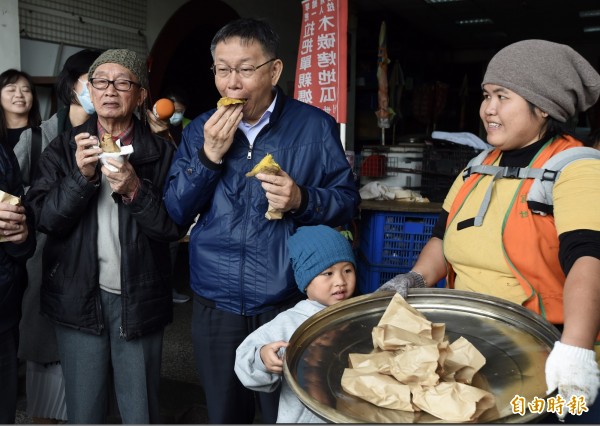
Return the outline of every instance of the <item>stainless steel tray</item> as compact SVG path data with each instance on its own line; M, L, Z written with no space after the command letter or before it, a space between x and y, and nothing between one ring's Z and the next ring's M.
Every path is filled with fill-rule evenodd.
M560 338L559 331L543 318L516 304L497 298L470 292L435 288L411 290L406 300L433 322L446 323L446 334L451 342L462 336L471 342L486 358L486 365L475 375L473 384L494 394L496 398L496 407L484 412L477 422L521 423L541 420L541 415L527 411L525 415L513 414L510 402L517 393L528 402L535 397L546 398L545 362L555 341ZM344 392L341 388L341 377L348 364L348 353L370 353L372 348L371 330L379 321L393 296L392 292L380 292L353 298L326 308L302 324L291 337L284 364L284 376L303 404L325 420L337 423L444 423L444 421L426 413L412 413L380 408Z

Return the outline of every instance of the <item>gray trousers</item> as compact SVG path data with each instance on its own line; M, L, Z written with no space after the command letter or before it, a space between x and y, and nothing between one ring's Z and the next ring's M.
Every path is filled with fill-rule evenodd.
M94 335L63 326L56 326L56 333L65 382L66 405L69 423L80 424L99 424L106 423L110 378L113 373L115 393L121 417L123 423L132 424L160 423L159 412L159 389L163 334L164 330L129 341L120 338L121 312L121 296L101 291L102 308L105 328L101 335Z

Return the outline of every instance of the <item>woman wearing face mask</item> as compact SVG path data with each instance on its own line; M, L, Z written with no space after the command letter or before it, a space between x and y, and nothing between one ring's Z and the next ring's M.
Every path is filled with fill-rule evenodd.
M168 91L162 98L170 99L174 103L175 111L169 120L161 120L156 117L152 111L147 111L148 122L153 132L172 140L178 147L181 139L182 133L184 127L192 121L185 117L186 103L183 97L174 91ZM174 287L172 290L172 299L173 303L180 304L189 301L190 297L177 291ZM172 272L174 268L179 246L179 242L171 243L171 258Z
M0 74L0 142L8 149L13 149L23 131L30 127L39 125L41 119L38 99L36 93L35 87L30 76L25 72L14 69L9 69Z
M149 110L147 111L148 121L153 132L164 136L171 139L177 145L179 145L183 129L192 121L184 116L187 102L185 101L184 97L174 91L169 91L161 98L166 98L171 100L174 103L175 111L169 120L160 120Z
M27 411L34 423L54 423L67 420L63 378L53 326L46 318L40 315L40 294L42 263L42 254L47 236L37 232L37 249L34 256L27 262L28 284L22 303L22 318L20 324L20 337L19 358L27 361L26 379ZM36 149L44 150L55 137L65 131L83 123L95 112L87 87L88 69L102 52L87 49L78 52L69 57L57 78L56 87L57 97L63 105L54 115L40 125L41 133L41 147ZM20 166L24 185L28 187L35 172L36 165L31 163L36 156L32 142L32 129L24 131L14 149Z

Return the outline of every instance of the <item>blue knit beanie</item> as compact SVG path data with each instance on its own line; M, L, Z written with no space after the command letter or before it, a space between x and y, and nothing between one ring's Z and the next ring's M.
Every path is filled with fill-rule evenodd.
M350 243L341 233L328 226L322 225L301 227L288 239L288 247L296 282L300 291L304 293L307 286L315 277L333 265L340 262L350 262L356 267L355 257Z

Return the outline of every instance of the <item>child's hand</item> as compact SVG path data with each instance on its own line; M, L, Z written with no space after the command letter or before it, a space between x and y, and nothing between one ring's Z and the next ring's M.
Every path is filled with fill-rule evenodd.
M283 370L283 359L278 356L278 353L281 348L286 348L288 345L288 343L283 341L278 341L263 346L260 350L260 357L268 372L276 374L282 374Z

